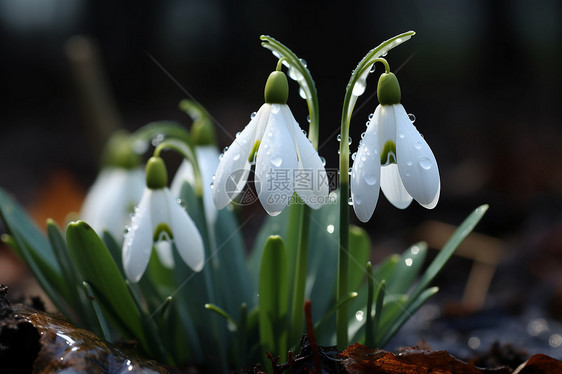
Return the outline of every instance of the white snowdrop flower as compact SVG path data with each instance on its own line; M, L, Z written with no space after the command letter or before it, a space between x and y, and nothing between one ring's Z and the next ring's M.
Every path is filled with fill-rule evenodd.
M323 162L314 148L302 131L286 103L288 95L288 85L286 75L280 71L275 71L269 76L265 90L265 102L251 119L249 123L224 153L217 169L213 186L213 199L217 209L222 209L240 194L247 180L252 165L255 160L255 185L259 200L267 213L273 216L278 215L290 201L295 191L310 208L317 209L328 201L329 187Z
M215 145L199 145L195 147L195 152L200 171L203 188L203 204L207 221L210 225L215 222L217 214L217 209L213 202L213 197L211 187L213 180L214 173L219 164L219 153ZM173 196L178 197L184 182L188 182L192 185L195 185L194 171L192 165L188 161L183 160L175 175L170 187L171 192Z
M201 236L193 221L172 195L167 185L167 177L166 170L163 160L158 157L152 157L148 162L146 168L146 188L131 220L130 226L125 236L122 252L123 267L128 279L135 283L139 281L147 267L154 246L163 265L170 268L174 266L172 243L175 245L181 258L193 271L200 271L204 264L204 248Z
M429 146L413 124L404 108L400 103L400 88L394 73L384 73L379 80L377 91L380 104L370 118L370 123L360 144L352 168L350 186L354 210L360 221L367 222L373 214L378 198L380 187L387 198L396 208L405 209L414 199L425 208L431 209L436 206L440 193L440 178L436 160Z
M81 219L88 223L100 236L104 230L108 232L120 243L123 238L124 229L129 220L129 215L140 198L145 187L144 178L144 172L139 168L140 160L138 155L134 153L127 134L120 132L113 135L104 150L104 165L96 179L86 195L80 214Z

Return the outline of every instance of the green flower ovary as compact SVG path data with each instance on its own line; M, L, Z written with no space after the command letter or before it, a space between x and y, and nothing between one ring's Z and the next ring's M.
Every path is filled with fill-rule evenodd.
M151 157L148 161L146 165L146 183L148 188L153 189L161 189L166 187L168 182L167 172L166 167L161 157Z

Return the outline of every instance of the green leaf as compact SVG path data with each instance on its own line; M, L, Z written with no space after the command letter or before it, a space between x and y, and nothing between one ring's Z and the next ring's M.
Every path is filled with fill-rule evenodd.
M108 341L112 341L111 331L108 323L104 315L98 302L97 303L97 298L93 290L89 284L85 280L82 284L95 313L95 316L98 322L98 327L101 332L103 337Z
M285 361L287 349L288 323L287 325L289 292L287 274L287 258L284 244L280 236L272 236L266 243L264 250L260 271L259 294L259 318L260 340L264 353L269 352L275 355L281 356L281 362Z
M413 245L404 252L387 281L386 292L388 294L402 294L407 292L417 278L418 275L423 266L427 251L427 247L426 243L421 242Z
M369 260L371 245L370 238L365 230L356 226L350 226L349 235L349 267L348 286L350 290L357 291L362 281L366 274L365 267Z
M138 339L140 345L145 353L150 352L140 312L137 308L117 267L104 243L90 226L82 221L69 223L66 233L68 246L76 264L84 279L91 287L101 305L116 321L124 333L129 337Z
M416 299L427 287L430 283L441 270L445 264L453 254L458 246L470 233L486 212L489 206L487 205L482 205L474 210L462 223L457 229L429 266L418 283L416 287L411 294L411 299Z
M61 271L50 243L30 219L25 211L17 202L12 199L6 191L0 188L0 215L15 244L14 249L22 258L26 263L35 276L41 286L59 310L66 315L72 314L62 296L61 291L67 289L64 283L62 276Z

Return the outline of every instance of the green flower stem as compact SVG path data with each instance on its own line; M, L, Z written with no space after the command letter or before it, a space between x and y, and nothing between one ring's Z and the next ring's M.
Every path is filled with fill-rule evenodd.
M202 179L196 156L194 151L194 147L188 141L184 140L170 139L166 139L157 146L154 151L154 157L161 157L161 152L166 149L170 149L175 151L181 154L185 158L190 161L192 165L194 174L194 187L195 193L197 197L202 197L203 194Z
M296 266L293 288L293 297L291 305L291 329L289 338L291 343L296 343L302 331L304 324L304 307L308 250L310 218L310 208L299 199L297 203L291 205L289 215L298 220L289 226L287 236L287 242L290 252L289 261ZM308 108L310 121L308 133L308 137L314 148L318 150L319 118L319 104L315 84L309 71L302 61L286 46L269 36L261 36L262 46L272 51L279 60L276 69L280 70L282 65L288 66L296 75L300 89L304 91ZM294 256L291 246L296 245Z
M348 295L348 257L349 235L349 206L348 202L349 192L349 145L348 141L351 116L358 97L364 90L353 91L358 82L366 87L366 79L374 63L381 62L385 65L385 70L389 71L388 63L380 57L396 46L411 38L416 32L410 31L389 39L370 51L358 64L349 81L344 99L341 122L341 134L339 168L340 172L340 236L338 266L337 301ZM343 305L336 311L336 328L338 348L343 349L348 346L348 320L347 305Z

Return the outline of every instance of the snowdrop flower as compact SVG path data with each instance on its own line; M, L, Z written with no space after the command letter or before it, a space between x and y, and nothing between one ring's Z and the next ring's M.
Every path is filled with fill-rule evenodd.
M225 151L217 169L213 185L213 199L217 208L221 209L238 196L246 183L252 164L255 160L255 184L259 199L266 212L273 216L278 215L290 201L295 191L303 201L313 209L318 209L328 201L329 188L323 163L318 154L300 128L286 103L288 96L288 85L286 75L280 71L274 71L268 78L265 89L265 102L240 134L236 138L230 147Z
M414 198L423 207L431 209L436 206L440 193L440 177L435 157L425 140L415 127L400 102L401 97L399 84L394 74L388 72L382 74L379 80L377 91L380 104L370 118L370 122L355 156L352 170L350 186L354 210L360 221L366 222L370 219L377 203L380 187L387 198L396 208L405 209Z
M166 168L162 159L158 157L152 157L148 162L146 168L146 188L131 220L130 227L125 236L122 252L123 266L128 279L135 283L140 280L148 264L154 246L163 265L170 268L174 266L172 250L172 243L174 243L181 258L193 271L200 271L204 264L204 249L202 239L194 223L185 210L180 206L167 187L167 179Z
M190 134L195 145L195 153L201 175L202 183L205 187L203 191L203 203L207 222L210 227L215 222L217 214L217 209L213 202L212 192L209 187L213 180L213 175L219 164L219 153L216 144L216 139L213 125L207 117L202 118L198 118L193 124ZM195 186L195 180L193 168L190 162L184 159L177 170L170 187L172 195L178 197L180 193L182 185L187 182Z
M119 243L122 239L124 229L128 222L129 215L140 198L144 189L144 174L139 167L140 161L139 156L133 152L128 136L124 133L119 132L112 137L104 149L104 166L89 191L84 201L80 215L81 219L87 222L100 235L104 230L109 232Z

